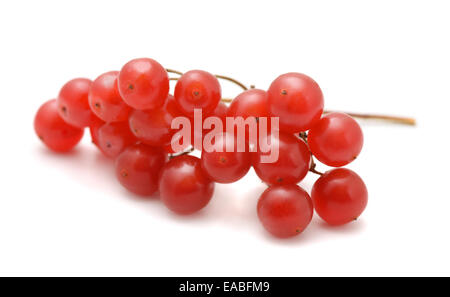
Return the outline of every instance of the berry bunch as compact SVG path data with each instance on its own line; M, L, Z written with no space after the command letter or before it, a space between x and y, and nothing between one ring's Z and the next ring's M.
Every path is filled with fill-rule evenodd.
M243 178L252 166L259 178L269 186L260 197L257 207L258 217L265 228L276 237L291 237L304 231L312 219L314 211L331 226L345 224L358 218L366 207L368 195L364 182L355 172L344 168L337 168L324 173L317 172L314 158L329 166L340 167L348 164L358 157L363 145L363 134L357 122L348 114L324 111L324 102L321 88L312 78L300 73L283 74L274 80L267 91L246 87L233 79L194 69L185 73L163 68L156 60L143 58L129 61L121 70L104 73L93 81L83 78L71 80L63 86L57 98L42 104L35 117L34 126L37 135L47 147L56 152L67 152L81 140L85 128L89 128L92 141L104 155L115 160L115 170L118 181L131 192L145 196L154 195L158 190L162 202L172 211L179 214L190 214L198 211L208 204L213 195L215 183L231 183ZM244 134L230 133L228 122L229 118L259 123L264 119L269 133L264 133L257 124L256 141L278 146L278 158L272 162L263 161L271 152L255 149L247 125ZM232 100L222 99L219 79L228 79L243 87L245 91ZM179 129L174 128L173 121L184 116L191 124L190 131L193 141L174 147L174 142L179 142ZM297 185L310 171L320 175L312 189L311 196ZM214 144L215 150L204 149L200 144L208 139ZM195 114L199 109L206 118L199 124L195 122ZM188 155L194 148L202 151L201 158ZM171 79L177 80L173 95L169 94ZM279 125L273 128L270 118L277 118ZM238 149L239 137L243 138L244 149ZM180 75L176 78L169 78L168 73ZM216 121L208 120L208 116L215 116ZM231 131L237 132L236 126Z

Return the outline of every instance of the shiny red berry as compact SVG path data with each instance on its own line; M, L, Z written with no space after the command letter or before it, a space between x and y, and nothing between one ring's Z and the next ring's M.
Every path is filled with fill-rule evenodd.
M144 144L135 144L125 149L117 158L115 162L115 170L116 176L120 183L128 190L139 195L146 196L154 194L158 189L158 180L161 169L166 162L167 156L162 149L148 146Z
M116 122L128 120L128 116L131 109L122 99L119 93L117 79L119 72L117 71L112 71L103 74L93 81L89 94L89 102L91 109L94 113L97 116L105 122Z
M311 128L308 134L308 139L309 147L316 158L323 163L330 166L337 167L343 166L353 161L358 156L362 149L363 143L363 133L358 123L351 117L343 113L334 112L324 116L322 119Z
M257 210L258 216L265 229L273 235L282 238L292 237L301 233L305 230L311 221L313 216L313 205L310 196L303 189L296 185L279 185L272 186L265 190L258 201Z
M246 175L251 166L251 158L247 146L244 147L245 151L238 151L238 146L236 137L226 133L216 134L213 142L215 148L219 148L220 152L215 149L209 152L204 148L202 152L201 161L202 167L207 175L214 181L220 183L231 183L237 181ZM233 151L227 151L227 144L231 150Z
M324 104L322 91L317 83L313 79L306 75L298 73L288 73L280 76L273 81L268 91L268 98L270 111L273 116L279 117L280 130L289 133L295 133L308 130L319 120L322 114Z
M193 70L185 73L180 77L176 84L174 93L175 99L179 106L181 111L190 117L194 117L194 109L202 109L203 116L209 115L217 106L221 98L221 88L219 82L215 76L205 71L199 70Z
M129 123L132 133L139 139L147 144L155 146L164 146L171 143L172 138L176 130L172 129L171 126L173 119L182 115L175 102L173 96L169 95L164 105L164 106L150 110L136 110L132 112L129 119Z
M91 80L84 78L78 78L70 81L65 84L60 91L57 100L59 114L66 122L74 126L81 127L79 128L89 127L94 119L95 115L91 111L88 98L89 92L92 82Z
M98 133L99 129L106 123L104 121L95 116L90 126L89 125L89 130L91 137L91 142L97 146L99 145Z
M139 59L135 59L124 65L119 74L118 81L119 91L124 101L133 108L141 110L151 109L160 107L164 104L169 92L169 79L166 70L155 60L147 58L141 58Z
M137 141L136 137L132 134L128 125L128 122L116 122L114 123L107 123L100 127L98 131L98 146L103 153L108 157L113 158L117 157L120 153L128 147L136 143Z
M305 177L309 170L311 159L310 151L304 141L291 134L280 132L278 137L270 133L266 138L262 138L263 143L269 143L272 148L269 152L263 152L259 146L258 149L253 155L253 166L257 175L265 182L268 184L273 185L295 184L299 182ZM264 158L273 154L272 150L275 150L275 147L278 147L278 158L273 163L265 163Z
M214 183L206 175L201 167L200 160L194 156L184 155L171 159L164 167L161 173L159 185L160 194L162 202L172 211L179 214L190 214L198 211L206 206L209 202L213 194L214 188Z
M367 189L362 179L354 172L345 168L338 168L329 171L322 175L314 184L311 194L316 212L323 220L332 225L340 225L348 223L357 219L363 213L368 201L368 194Z
M65 122L58 113L57 103L55 99L48 101L41 106L35 115L34 124L34 128L37 135L47 147L56 152L65 152L70 150L79 143L83 135L83 129L71 125Z

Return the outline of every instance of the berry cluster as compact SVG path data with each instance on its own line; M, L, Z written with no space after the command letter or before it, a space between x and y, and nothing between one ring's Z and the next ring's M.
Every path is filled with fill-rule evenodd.
M118 181L128 190L138 195L149 196L159 191L161 201L172 211L179 214L190 214L198 211L207 205L213 195L215 183L231 183L243 178L252 166L260 179L268 185L259 200L257 207L258 217L265 228L276 237L290 237L303 232L312 219L314 210L323 220L332 225L346 224L358 218L366 207L368 196L365 184L355 172L345 168L336 168L324 173L317 172L314 157L328 166L340 167L350 163L359 155L363 144L363 134L357 122L347 114L334 112L324 114L322 90L312 78L300 73L283 74L274 80L267 91L253 88L248 89L237 81L245 90L227 105L221 94L221 88L218 78L232 79L198 70L193 70L185 73L163 68L157 61L146 58L131 60L121 70L104 73L94 80L79 78L70 81L63 86L57 98L42 104L35 117L34 126L37 135L47 147L56 152L67 152L81 140L85 128L89 128L92 141L104 155L115 160L115 170ZM224 149L209 151L186 142L182 149L175 150L172 144L177 141L177 130L172 127L173 120L182 116L194 121L195 110L201 110L204 116L215 116L221 120L224 128L229 118L253 119L258 123L263 119L278 118L279 128L275 130L268 127L269 134L258 131L257 139L277 146L279 150L278 158L273 162L262 161L270 152L262 150L254 150L247 129L245 136L245 150L226 150L227 144L232 143L236 145L238 134L224 130L214 135L214 146ZM205 122L191 126L191 139L204 140L215 125L209 126ZM310 172L321 175L312 187L311 196L297 185ZM188 155L194 148L202 150L201 158ZM173 95L169 94L171 79L177 80ZM169 78L168 73L177 74L178 78Z

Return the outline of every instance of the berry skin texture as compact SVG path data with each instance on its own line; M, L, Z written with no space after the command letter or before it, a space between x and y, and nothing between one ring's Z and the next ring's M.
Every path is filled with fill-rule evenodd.
M295 236L303 232L307 227L311 221L313 216L313 204L310 197L306 191L296 185L286 185L278 186L279 185L270 187L263 192L258 202L257 209L258 216L265 229L273 235L280 238L286 238Z
M270 111L272 116L279 117L280 130L289 133L296 133L308 130L319 120L322 114L324 103L322 91L317 83L313 79L306 75L298 73L288 73L280 76L273 81L268 91L268 98Z
M89 93L89 102L91 109L94 113L97 116L105 122L116 122L128 120L128 116L131 109L122 99L118 90L117 78L119 73L118 71L112 71L103 74L93 81Z
M182 112L188 116L193 117L194 115L194 109L202 109L203 116L210 115L217 106L221 98L221 88L219 82L216 77L208 72L200 70L191 70L182 75L176 83L174 96Z
M88 96L92 81L85 78L76 78L66 83L61 89L57 98L58 108L59 115L68 123L79 128L89 127L94 119L95 116L92 112L90 108Z
M235 135L234 138L231 134L224 133L215 136L215 145L221 148L222 152L215 151L209 152L203 150L201 158L201 165L206 174L214 181L220 183L230 183L235 182L244 177L251 167L251 159L249 151L239 152L237 150L237 141ZM226 150L227 143L234 144L234 151L228 153Z
M117 158L115 162L115 170L116 176L120 183L129 191L142 196L149 196L155 193L158 189L158 180L159 174L167 159L167 156L162 149L148 146L144 144L135 144L125 149Z
M363 147L363 134L361 129L356 120L344 113L333 112L324 116L318 123L312 127L308 134L308 141L311 151L318 160L327 165L335 167L339 167L348 164L357 158Z
M134 109L145 110L160 107L163 105L169 93L169 79L166 70L155 60L147 58L141 58L132 60L123 66L119 74L118 81L118 86L120 94L125 102Z
M177 117L182 115L178 108L173 96L169 95L164 105L164 106L150 110L136 110L131 113L129 120L129 125L133 134L144 143L155 146L163 146L170 144L172 137L176 130L171 129L172 120Z
M262 157L270 155L270 152L263 152L258 148L257 152L253 153L253 166L256 173L262 181L270 185L277 185L296 184L302 180L305 177L309 170L311 161L311 154L305 142L291 134L280 132L278 139L272 134L267 135L267 137L263 139L264 143L268 143L267 138L271 138L271 146L279 145L279 153L278 160L273 163L262 163L261 161Z
M65 122L58 113L56 98L48 101L41 106L35 115L34 124L34 128L37 135L47 147L56 152L66 152L70 150L79 143L84 133L83 129L75 127Z
M367 189L362 179L354 172L345 168L338 168L329 171L322 175L314 184L311 194L316 212L326 222L331 225L340 225L348 223L357 219L363 213L368 201L368 194Z
M98 147L107 157L112 158L116 157L124 150L129 146L136 144L137 140L130 130L127 122L118 122L114 123L107 123L102 126L98 130Z
M159 184L160 196L162 201L168 209L178 214L185 215L194 213L205 207L209 203L214 191L214 184L201 169L200 159L193 156L183 155L172 159L162 168Z

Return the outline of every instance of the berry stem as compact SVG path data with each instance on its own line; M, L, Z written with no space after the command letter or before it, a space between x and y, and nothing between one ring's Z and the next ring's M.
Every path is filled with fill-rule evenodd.
M343 112L345 113L352 117L363 119L369 119L387 121L399 124L414 126L416 125L416 121L414 118L404 117L392 116L388 115L370 114L354 113L348 112ZM327 111L327 110L323 112L326 113L330 113L335 111Z
M167 68L166 67L166 71L169 73L175 73L173 74L183 75L183 73L179 71Z
M184 151L177 153L173 154L169 154L169 159L172 159L179 156L186 155L194 151L194 147L192 146L190 147Z
M324 173L321 172L316 170L316 164L314 160L314 158L311 153L311 165L309 171L318 175L322 176Z

